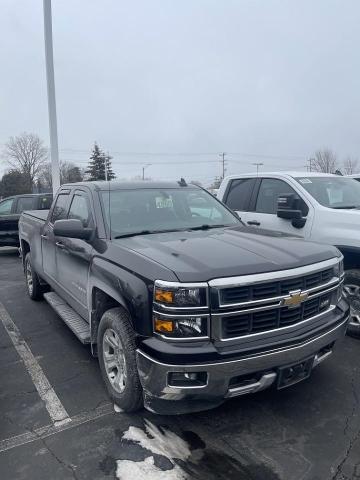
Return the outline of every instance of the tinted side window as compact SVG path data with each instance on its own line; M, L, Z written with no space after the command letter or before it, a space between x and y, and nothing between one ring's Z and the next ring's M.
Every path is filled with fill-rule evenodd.
M38 200L38 206L37 208L41 210L50 209L51 207L52 201L52 197L50 196L43 196L45 197L40 197Z
M293 194L298 195L295 191L290 185L283 181L278 179L263 179L260 186L257 199L255 212L261 213L276 214L277 210L277 202L278 196L285 194ZM308 208L304 201L301 202L302 207L303 215L306 216L308 212Z
M14 199L11 199L0 202L0 214L3 215L10 214L11 212L12 207Z
M30 210L34 209L34 203L35 197L21 197L19 198L18 199L16 209L16 213L20 213L19 214L26 210Z
M53 210L51 218L51 223L54 223L56 220L65 219L67 215L67 204L69 196L68 194L60 194L57 198L56 203Z
M90 224L91 220L91 214L89 210L88 203L85 197L80 195L74 195L69 212L68 217L70 219L77 219L82 221L85 228Z
M241 179L236 179L231 181L226 198L225 202L227 206L233 210L247 211L247 210L255 182L254 178L243 178Z

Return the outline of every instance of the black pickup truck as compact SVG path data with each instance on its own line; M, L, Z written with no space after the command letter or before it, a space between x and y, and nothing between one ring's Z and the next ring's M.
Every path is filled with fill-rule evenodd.
M19 239L18 224L21 213L26 210L49 209L52 202L52 194L25 194L23 195L18 195L6 198L0 201L0 247L5 246L12 246L16 247L19 246Z
M350 310L342 295L343 269L342 255L335 247L322 245L263 230L250 230L226 207L205 190L185 182L153 183L144 181L137 183L98 182L65 185L60 188L49 212L41 211L26 212L21 216L19 233L28 293L33 300L44 297L83 343L90 343L93 354L98 356L103 378L112 399L123 411L135 411L144 405L148 410L165 414L186 412L212 408L228 398L258 391L273 385L280 390L308 377L312 369L329 356L337 339L345 334Z

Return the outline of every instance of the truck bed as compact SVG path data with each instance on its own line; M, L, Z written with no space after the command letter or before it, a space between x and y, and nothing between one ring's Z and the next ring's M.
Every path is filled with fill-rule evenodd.
M29 211L25 211L22 215L32 217L38 220L46 221L49 211L50 210L33 210Z

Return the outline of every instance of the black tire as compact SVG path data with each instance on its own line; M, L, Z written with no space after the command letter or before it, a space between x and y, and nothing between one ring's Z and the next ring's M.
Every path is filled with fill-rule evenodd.
M31 263L31 255L29 251L25 258L24 267L24 271L27 290L29 297L33 300L37 301L42 299L44 291L42 286L39 281L38 275L34 270Z
M101 372L109 394L114 403L126 412L135 412L143 407L143 393L137 369L136 352L135 333L131 324L129 316L126 311L121 308L114 308L105 312L101 319L98 331L97 343L98 349L98 355ZM109 365L117 361L117 365L110 371ZM115 348L110 345L109 340L116 345L120 342L120 346ZM108 361L108 368L106 368L105 362ZM107 356L107 360L105 360L105 355Z
M360 338L360 270L354 270L345 270L344 288L344 292L347 299L350 305L350 320L347 331L348 335L355 337Z

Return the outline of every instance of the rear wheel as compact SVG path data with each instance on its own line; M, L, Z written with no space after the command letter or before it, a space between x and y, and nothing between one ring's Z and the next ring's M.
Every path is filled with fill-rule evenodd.
M350 335L356 337L360 337L360 270L349 270L345 272L344 291L346 298L350 305L350 320L347 332Z
M103 378L110 396L115 403L125 412L133 412L143 407L143 395L138 373L136 359L136 351L135 334L128 315L122 308L113 308L104 313L99 325L97 342L99 363Z
M31 263L31 256L30 252L25 256L24 269L25 277L27 290L29 297L33 300L38 300L42 299L43 293L43 289L40 283L38 276L34 270Z

